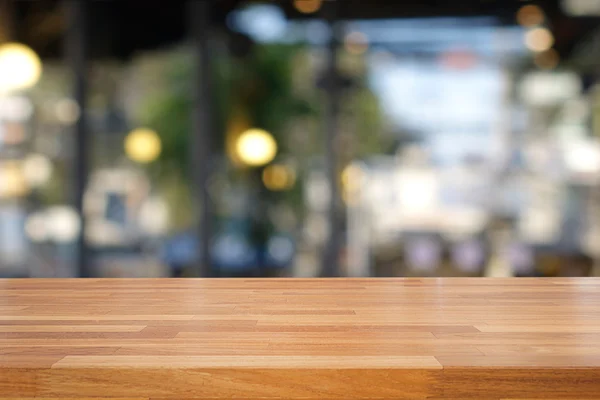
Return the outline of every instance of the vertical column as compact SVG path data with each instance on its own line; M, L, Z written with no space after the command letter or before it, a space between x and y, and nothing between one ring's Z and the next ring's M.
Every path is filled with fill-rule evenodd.
M341 235L340 222L340 203L337 155L337 147L338 119L340 104L340 94L337 57L337 52L340 26L337 20L339 1L329 1L324 4L323 10L330 28L331 35L327 50L327 68L325 78L325 82L327 101L325 119L325 172L330 192L330 200L328 212L328 238L325 245L322 261L321 275L327 277L334 277L339 275L339 268L338 264Z
M83 206L84 193L87 182L89 169L88 164L89 160L88 145L89 135L86 118L86 98L88 93L87 76L87 55L88 51L87 34L88 23L87 18L88 1L66 0L65 6L68 25L66 39L66 51L67 61L73 77L73 99L79 107L79 116L74 125L75 141L73 163L74 182L73 187L73 200L74 206L81 219L81 225L76 242L76 269L79 277L91 277L91 272L88 257L88 250L85 239L85 220Z
M212 210L208 186L211 173L211 158L212 154L211 139L213 125L211 117L211 73L209 44L211 1L188 1L189 18L188 22L194 48L196 63L193 91L193 126L191 138L191 163L195 200L201 207L196 232L198 240L198 248L201 254L196 274L202 277L208 277L213 275L210 254L210 243L212 236L211 222Z

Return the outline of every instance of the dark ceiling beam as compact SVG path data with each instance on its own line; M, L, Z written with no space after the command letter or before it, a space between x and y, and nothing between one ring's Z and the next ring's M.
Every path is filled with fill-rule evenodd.
M184 0L174 0L167 2L162 0L87 0L94 19L90 22L90 56L94 59L120 58L127 59L137 52L165 47L186 40ZM563 57L567 57L577 42L597 25L597 19L574 18L563 15L559 0L541 0L524 2L520 0L463 0L459 1L441 0L338 0L345 5L340 12L340 19L379 19L388 18L494 16L498 18L501 24L510 25L515 24L515 14L518 8L526 4L538 4L545 10L549 19L548 24L556 35L556 47ZM30 1L22 0L12 0L15 10L15 30L19 32L18 38L33 47L43 59L60 59L62 52L61 44L64 33L64 23L55 13L57 0ZM225 30L228 12L252 1L244 0L212 0L214 4L211 15L212 26ZM270 0L281 6L289 20L315 18L315 15L304 15L295 10L292 0Z

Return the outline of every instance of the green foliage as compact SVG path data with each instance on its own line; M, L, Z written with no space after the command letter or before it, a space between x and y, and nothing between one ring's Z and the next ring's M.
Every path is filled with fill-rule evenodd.
M309 101L294 94L292 86L293 79L291 63L295 54L299 49L298 47L282 45L258 46L251 62L251 68L247 68L245 76L241 76L241 83L248 85L247 98L243 99L245 108L249 110L255 125L269 131L278 139L284 134L284 130L291 118L316 113ZM284 144L284 139L277 142Z
M302 214L302 163L324 152L323 112L325 108L325 92L314 88L317 77L322 72L311 69L311 54L298 45L256 45L248 56L242 59L236 59L227 54L215 53L211 58L213 77L211 82L213 101L212 115L213 119L212 140L215 154L225 157L224 146L230 121L242 115L249 127L261 128L270 132L278 142L280 157L290 153L296 156L300 164L295 188L284 192L270 192L262 187L260 197L267 208L283 202L292 206L298 214ZM192 123L194 59L190 50L185 48L166 55L156 87L142 105L141 122L159 133L163 146L161 157L152 167L162 184L173 210L178 212L178 225L184 226L189 217L183 210L191 209L188 161ZM356 73L356 85L342 95L344 114L340 118L346 118L351 129L344 133L353 137L351 153L340 155L343 166L352 158L364 156L382 151L382 116L378 100L359 76L364 77L364 70ZM237 171L226 179L233 183L239 179L255 187L261 186L260 171L253 170L243 174ZM272 227L258 223L252 236L256 238L264 238ZM296 129L295 135L290 135L292 126Z

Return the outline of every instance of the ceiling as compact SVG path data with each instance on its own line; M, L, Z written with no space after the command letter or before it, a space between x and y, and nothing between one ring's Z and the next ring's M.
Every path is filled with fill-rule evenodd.
M186 2L182 0L91 0L89 6L90 22L89 26L91 54L95 58L127 58L138 51L159 48L183 40L186 35ZM343 19L369 19L456 16L496 16L501 24L515 24L515 12L526 2L519 0L336 0L338 18ZM60 0L27 1L23 0L3 0L12 3L14 37L30 45L44 58L56 58L62 56L65 21ZM565 16L559 5L559 0L527 2L536 3L543 8L556 38L555 48L564 56L568 56L576 44L588 35L598 24L598 18L573 18ZM215 0L212 19L215 26L224 28L227 13L250 2L239 0ZM313 18L295 11L291 0L272 1L267 2L279 4L289 19ZM334 0L325 0L326 7L330 7Z

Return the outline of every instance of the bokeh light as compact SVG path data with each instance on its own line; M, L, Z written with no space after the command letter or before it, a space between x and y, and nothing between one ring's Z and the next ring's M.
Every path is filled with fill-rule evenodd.
M296 9L297 10L302 13L308 14L313 13L317 11L321 8L322 4L322 0L294 0L293 4Z
M170 218L168 206L165 201L158 197L151 197L144 201L140 208L138 219L138 223L140 227L146 234L153 235L157 235L164 234L167 230L169 226L169 218Z
M31 154L25 158L23 165L23 170L24 176L28 184L33 187L37 187L46 184L52 175L52 163L46 156L39 154Z
M48 233L50 238L59 243L68 243L74 241L79 233L81 226L81 222L78 214L74 208L67 206L55 206L48 209L45 214Z
M33 242L43 242L49 240L49 230L46 215L42 212L37 212L31 214L27 219L24 226L25 232L29 239Z
M79 117L80 113L79 105L73 100L69 98L65 98L56 102L55 109L56 117L58 121L66 125L74 123Z
M521 25L525 27L530 27L541 24L544 20L544 13L540 7L536 5L531 4L529 5L525 5L519 9L516 15L517 22Z
M360 166L354 164L350 164L343 169L341 176L342 190L342 198L345 203L349 205L355 205L357 201L357 196L362 184L365 177L365 173Z
M26 96L10 96L8 97L0 98L0 119L16 122L24 122L29 120L33 113L33 104Z
M0 164L0 198L15 198L25 196L28 192L29 188L23 172L23 168L21 162L10 160L12 161L7 161Z
M367 50L369 45L367 36L363 33L358 31L354 31L349 33L345 37L344 42L344 46L347 52L351 54L356 55L364 54Z
M162 148L160 139L157 133L151 129L143 128L138 128L129 133L125 140L125 152L130 159L136 162L145 164L154 161L159 157Z
M0 91L4 91L8 92L27 89L35 85L38 81L42 72L42 65L40 59L34 51L25 45L18 43L7 43L0 46Z
M240 159L244 164L251 166L261 166L267 164L273 160L277 152L277 143L271 134L264 130L260 129L250 129L240 135L237 142L236 147L237 152Z
M554 43L554 37L552 33L546 28L534 28L525 33L525 43L528 49L535 52L543 52L550 49Z
M342 172L341 176L341 180L343 187L349 190L353 190L359 188L362 183L364 176L364 172L359 166L351 164L351 165L346 166Z
M262 175L263 182L266 188L272 191L279 191L288 190L294 186L296 179L296 175L293 169L287 165L281 164L274 164L265 168Z
M570 170L576 173L584 173L597 174L600 170L600 147L587 141L578 140L571 142L568 146L564 156L566 167Z

